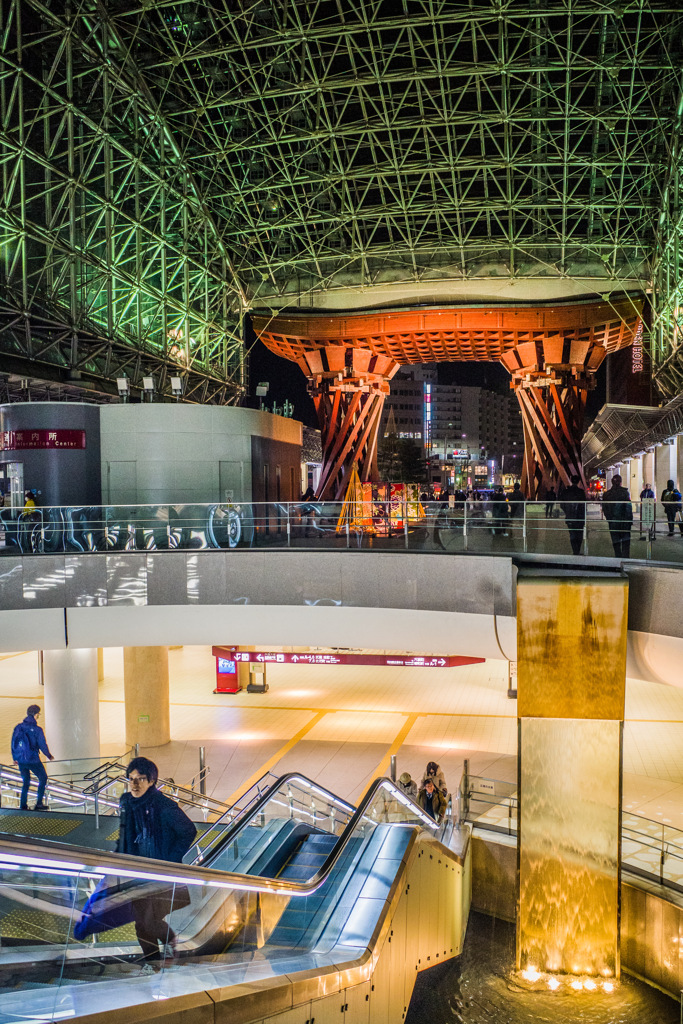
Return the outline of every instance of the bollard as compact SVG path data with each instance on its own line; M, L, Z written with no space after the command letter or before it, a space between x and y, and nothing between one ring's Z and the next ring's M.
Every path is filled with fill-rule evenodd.
M462 817L466 821L469 813L469 759L464 759L463 764L463 774L461 784L463 792L463 804L461 809Z
M200 792L202 796L206 795L205 749L205 746L199 746L199 770Z
M393 782L396 782L397 774L397 759L396 755L392 754L390 758L390 776Z

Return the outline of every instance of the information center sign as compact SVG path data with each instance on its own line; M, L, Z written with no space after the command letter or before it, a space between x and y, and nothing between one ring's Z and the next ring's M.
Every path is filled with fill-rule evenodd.
M86 435L84 430L68 430L24 429L15 431L9 430L0 432L0 451L14 451L36 449L78 449L82 450L86 448Z
M388 667L427 668L447 668L484 662L485 658L477 658L454 656L423 656L392 654L383 655L346 653L292 652L241 651L237 648L223 647L212 647L212 653L218 658L224 658L236 662L329 666L344 665L362 665Z

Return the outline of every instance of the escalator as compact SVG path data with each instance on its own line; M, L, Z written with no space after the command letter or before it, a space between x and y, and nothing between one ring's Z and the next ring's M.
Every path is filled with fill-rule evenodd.
M379 1000L381 986L370 986L363 1001L357 991L391 961L401 933L417 954L408 958L411 991L416 971L460 952L469 903L468 835L448 822L439 827L387 779L377 779L357 809L300 775L289 774L208 830L187 864L178 865L17 838L0 840L0 1023L75 1019L125 1021L125 1008L135 1007L135 1020L164 1019L157 1002L162 1000L170 1018L181 1008L211 1004L218 1020L218 1005L255 1001L253 1018L241 1007L234 1020L264 1020L291 1011L294 1024L309 995L301 1003L300 979L308 978L305 994L315 990L317 1001L341 1000L340 1007ZM131 918L114 928L76 940L82 908L96 887L107 891L107 914L146 902L165 907L165 920L177 933L177 944L155 968L143 965ZM405 1002L407 980L384 987Z

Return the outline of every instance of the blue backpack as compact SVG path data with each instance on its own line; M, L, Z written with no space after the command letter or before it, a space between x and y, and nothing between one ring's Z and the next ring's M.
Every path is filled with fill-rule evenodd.
M25 723L21 722L14 729L11 741L11 751L13 760L20 764L30 762L35 760L35 752L31 740L31 734Z

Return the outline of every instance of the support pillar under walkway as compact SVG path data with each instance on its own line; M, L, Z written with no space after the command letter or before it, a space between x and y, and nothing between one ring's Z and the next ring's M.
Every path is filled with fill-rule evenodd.
M142 747L158 747L170 742L170 711L168 653L168 647L125 647L124 652L125 743L130 747L137 743Z
M100 743L97 648L68 648L64 650L44 650L43 657L45 718L44 725L49 748L56 759L61 760L100 757Z

